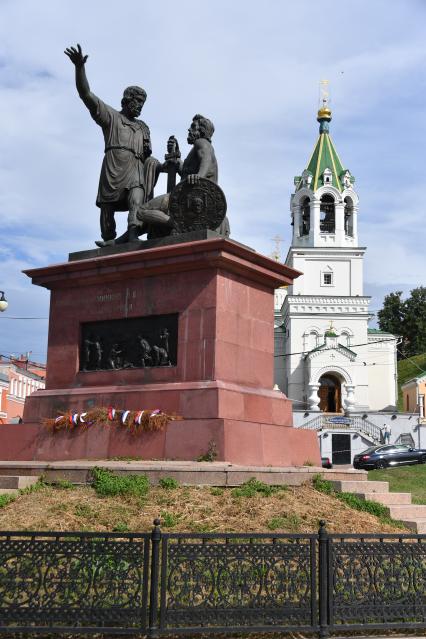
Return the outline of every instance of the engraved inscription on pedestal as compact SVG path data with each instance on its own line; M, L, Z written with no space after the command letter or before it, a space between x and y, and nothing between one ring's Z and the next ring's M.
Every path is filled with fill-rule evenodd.
M135 318L82 323L81 328L80 371L111 370L152 367L177 366L177 349L178 315L174 314Z

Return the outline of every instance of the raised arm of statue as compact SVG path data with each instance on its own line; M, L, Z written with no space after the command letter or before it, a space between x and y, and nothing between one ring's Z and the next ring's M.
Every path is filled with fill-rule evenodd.
M77 48L73 47L67 48L64 52L75 66L75 73L76 87L80 97L87 107L92 110L96 105L96 97L91 93L85 70L85 66L88 56L83 54L80 44L77 44Z

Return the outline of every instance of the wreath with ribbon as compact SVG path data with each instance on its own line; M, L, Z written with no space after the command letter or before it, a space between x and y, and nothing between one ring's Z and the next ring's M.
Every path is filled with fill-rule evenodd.
M44 425L53 432L65 430L87 429L94 425L103 426L113 426L119 428L123 428L133 433L158 431L163 430L170 421L183 419L182 417L172 414L165 413L159 409L125 410L117 409L111 406L109 407L96 407L81 413L77 412L65 412L60 414L55 418L48 418L43 421Z

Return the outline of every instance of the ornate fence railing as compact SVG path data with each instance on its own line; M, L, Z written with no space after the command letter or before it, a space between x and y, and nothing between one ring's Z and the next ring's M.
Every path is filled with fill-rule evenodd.
M151 543L151 534L139 534L55 533L0 533L0 632L34 632L47 631L69 633L99 628L111 633L136 628L143 632L147 629L149 555Z
M311 632L317 630L316 563L316 535L271 535L211 534L207 535L165 535L162 545L162 560L160 619L160 632L168 634L214 631L242 631L246 630L267 631L295 630Z
M379 537L375 535L330 535L328 543L328 577L329 587L327 624L329 633L368 629L420 629L426 627L426 535L383 535Z
M0 633L142 634L152 637L203 633L300 632L326 637L330 634L378 629L426 629L426 535L328 535L323 521L317 534L220 534L162 533L157 521L151 534L45 533L0 533Z

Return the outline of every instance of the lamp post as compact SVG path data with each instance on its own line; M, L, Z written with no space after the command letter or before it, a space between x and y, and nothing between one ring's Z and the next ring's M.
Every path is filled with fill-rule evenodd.
M0 296L1 294L0 301L0 312L2 312L6 310L8 306L8 303L5 297L4 291L0 291Z

